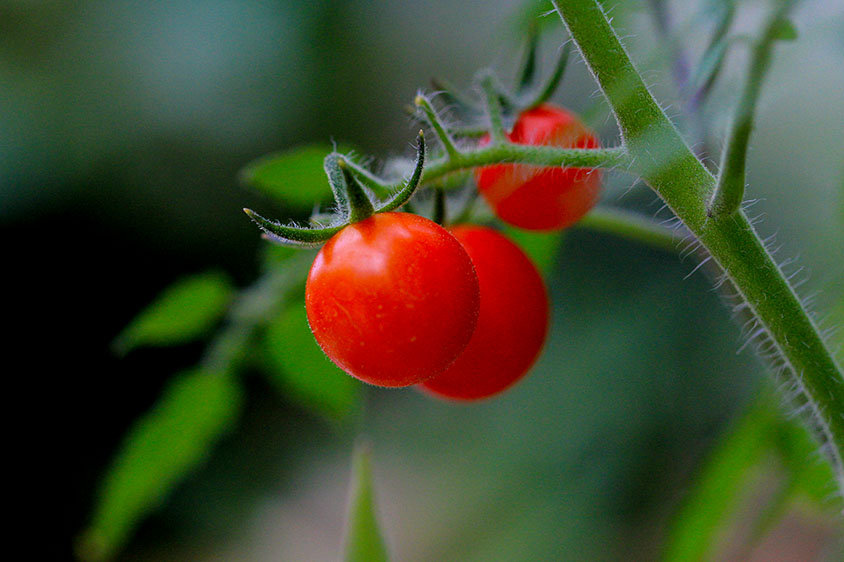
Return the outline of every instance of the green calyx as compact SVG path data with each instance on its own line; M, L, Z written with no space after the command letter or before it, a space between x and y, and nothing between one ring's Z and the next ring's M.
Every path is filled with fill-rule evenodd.
M397 191L387 197L386 201L380 201L373 193L373 187L381 191L384 183L352 163L347 157L335 152L328 154L324 161L324 168L335 199L336 213L329 215L320 214L311 217L311 227L288 225L268 219L248 208L243 211L262 229L264 238L276 243L303 248L319 246L347 226L366 219L376 213L388 212L397 210L409 201L418 188L421 180L425 157L425 147L424 134L420 130L418 138L416 163L410 179Z
M453 139L479 138L489 134L496 145L506 142L506 130L520 113L546 102L561 83L569 58L571 43L565 44L561 50L552 72L544 82L538 83L538 64L537 57L539 38L539 31L532 26L528 38L525 57L518 74L515 88L512 92L502 88L495 75L485 70L478 78L481 96L480 103L456 90L452 85L441 79L431 80L434 91L431 99L420 93L416 97L413 106L407 109L419 122L429 125L437 137L447 157L456 161L460 155ZM449 115L456 118L461 125L446 126L443 119L437 112L432 102L434 96L442 106L447 107Z

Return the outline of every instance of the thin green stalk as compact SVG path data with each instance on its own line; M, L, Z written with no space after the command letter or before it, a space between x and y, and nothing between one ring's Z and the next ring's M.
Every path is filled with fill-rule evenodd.
M575 227L613 235L638 242L648 246L668 252L677 252L679 243L683 239L681 235L670 229L661 226L644 216L635 212L621 209L602 207L596 207L573 226Z
M453 158L457 156L459 152L453 140L442 123L431 103L425 96L418 94L414 101L416 106L421 108L425 114L427 120L432 127L438 139L442 145L448 157Z
M648 90L596 0L552 0L613 110L635 170L660 196L710 253L734 285L773 342L793 384L802 390L808 401L837 476L839 488L844 490L844 376L826 346L818 329L743 212L721 217L707 218L706 204L715 187L715 179L694 155Z
M432 220L438 224L443 225L447 219L446 208L446 199L444 190L440 188L434 188L434 202Z
M466 152L461 152L456 158L435 160L425 170L424 178L427 183L445 175L460 170L507 162L541 166L552 166L594 168L628 168L631 163L624 148L617 147L600 149L565 149L546 146L507 144L493 145Z
M495 86L495 80L492 74L488 74L482 78L481 86L483 90L486 109L490 125L490 136L493 144L502 144L508 142L504 128L502 118L502 109L500 95L498 90Z
M749 67L749 74L736 109L728 139L721 158L721 169L715 189L707 209L709 216L713 217L732 214L738 211L744 198L746 178L746 160L749 141L753 126L755 109L765 75L769 66L773 44L775 43L778 26L790 7L790 2L782 2L778 9L773 11L766 23L763 34L753 47Z

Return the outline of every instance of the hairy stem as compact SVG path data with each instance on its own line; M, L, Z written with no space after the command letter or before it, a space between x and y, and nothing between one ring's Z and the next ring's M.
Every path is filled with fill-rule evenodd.
M627 168L632 164L624 148L586 149L566 149L547 146L521 145L508 143L499 145L494 145L466 152L460 152L456 157L445 160L443 159L432 162L425 170L424 178L427 183L451 172L489 165L510 162L547 167L554 166L592 168Z
M659 195L712 255L727 275L771 338L786 365L792 383L803 391L809 402L838 479L839 487L844 491L844 467L842 461L844 440L844 376L824 342L816 326L742 211L725 217L707 218L706 203L714 190L715 179L695 156L649 92L596 0L552 0L613 110L635 170Z
M749 74L736 109L728 139L723 152L720 165L721 169L716 186L707 210L710 216L728 215L738 211L743 200L746 178L746 160L749 140L753 125L755 109L764 77L769 66L777 26L787 12L791 2L783 2L778 9L774 10L766 23L762 37L753 48L749 68Z

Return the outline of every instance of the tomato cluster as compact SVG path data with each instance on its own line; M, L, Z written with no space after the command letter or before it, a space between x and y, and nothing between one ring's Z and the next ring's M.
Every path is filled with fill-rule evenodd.
M477 400L498 394L521 379L537 359L548 333L549 303L544 281L525 253L497 230L480 225L457 225L447 229L424 217L408 213L385 212L352 223L330 238L318 253L307 280L305 301L308 319L315 338L327 356L344 371L368 383L388 387L417 386L428 395L455 400ZM601 177L597 170L533 167L509 163L479 169L476 173L478 189L501 220L532 231L567 228L596 204ZM598 146L597 138L568 111L544 103L521 114L508 138L513 143L593 148Z
M537 360L546 338L549 320L549 302L544 282L526 254L497 230L484 226L460 223L447 229L439 224L445 215L445 195L439 190L434 220L397 210L412 198L421 181L425 158L425 135L420 131L415 170L406 183L386 201L376 199L358 176L364 173L336 151L325 158L324 167L336 199L338 217L325 227L303 228L271 221L250 210L245 210L271 241L302 246L323 245L311 267L306 283L305 300L308 321L315 339L328 358L347 373L370 384L386 387L416 386L427 394L452 400L477 400L498 394L520 380ZM500 220L528 230L560 230L576 222L596 204L600 187L600 171L589 169L533 166L507 163L478 168L475 173L476 187ZM598 140L570 111L539 101L519 114L508 137L509 143L563 147L597 148ZM456 150L424 97L417 95L417 105L424 107L450 158ZM480 146L491 143L489 137L483 137Z

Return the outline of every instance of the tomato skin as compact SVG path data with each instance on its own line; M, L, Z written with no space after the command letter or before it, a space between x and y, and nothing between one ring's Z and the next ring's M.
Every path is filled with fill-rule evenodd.
M474 332L479 312L478 280L471 260L461 244L446 230L429 219L408 213L380 213L347 227L328 240L316 257L307 279L305 301L309 324L317 341L327 356L344 371L370 384L389 387L409 386L442 372L461 354Z
M441 374L422 383L419 388L437 397L461 401L477 400L493 396L509 388L524 376L539 356L547 335L549 320L549 301L544 281L534 265L522 250L503 235L491 228L473 225L462 225L449 229L472 258L479 279L480 295L480 313L476 329L467 347L454 364Z
M499 218L505 222L527 230L550 231L563 229L575 223L594 207L598 200L601 182L601 173L599 169L580 168L540 167L521 164L501 164L477 169L475 175L479 190ZM521 113L508 137L512 143L527 145L543 145L567 148L599 148L599 142L594 133L584 126L575 115L562 108L546 103ZM490 138L486 136L480 140L482 145L488 144Z

